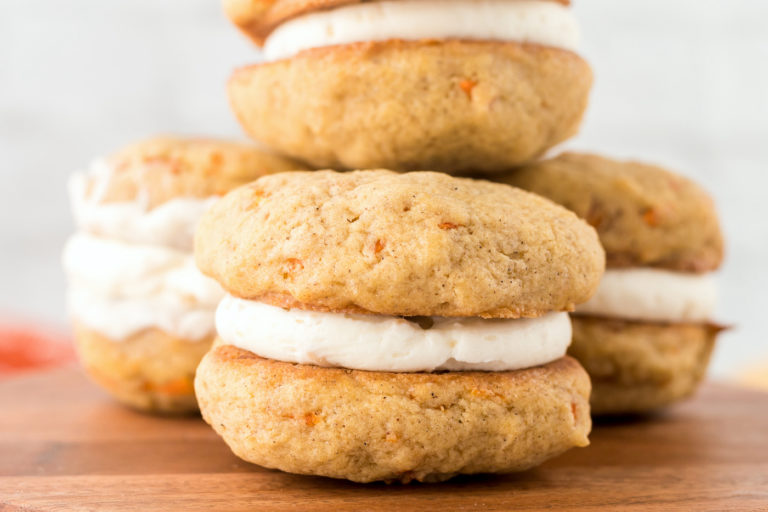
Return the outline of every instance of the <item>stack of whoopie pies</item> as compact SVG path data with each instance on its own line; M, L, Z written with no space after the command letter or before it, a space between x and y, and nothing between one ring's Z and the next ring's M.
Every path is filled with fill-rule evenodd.
M587 445L590 426L588 374L566 354L573 333L567 313L594 295L605 267L604 253L594 228L556 203L510 186L443 174L499 173L534 160L578 130L592 82L590 67L575 52L579 30L565 0L356 1L226 0L230 19L264 49L264 63L238 70L228 84L231 104L246 131L258 142L316 168L330 167L337 170L274 174L231 192L202 217L195 240L197 266L228 292L215 314L218 339L199 367L195 384L202 415L241 458L270 468L355 480L439 481L460 473L503 472L527 469L571 447Z
M710 198L691 181L655 167L574 154L536 162L548 150L577 132L593 79L588 64L575 53L579 31L566 0L224 0L226 11L235 24L264 49L265 62L236 71L229 83L230 102L248 135L287 158L221 142L164 139L133 147L73 181L75 210L82 232L71 239L65 254L81 356L91 373L120 399L140 408L169 411L194 409L195 395L203 416L240 458L268 467L358 481L440 481L458 474L525 470L572 447L588 445L592 410L599 413L647 412L690 395L703 376L719 328L711 322L715 291L710 275L722 262L722 237ZM299 167L336 170L294 171Z

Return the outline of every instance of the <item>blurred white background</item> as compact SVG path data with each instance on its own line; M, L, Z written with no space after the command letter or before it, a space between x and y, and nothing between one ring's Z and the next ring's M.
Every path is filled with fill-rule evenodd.
M132 140L159 132L243 137L228 107L223 87L232 67L253 62L257 51L224 20L218 0L142 0L122 1L84 0L3 0L0 4L0 316L7 321L27 321L65 328L64 281L59 261L61 247L72 227L64 188L68 173ZM715 357L713 372L721 377L761 359L768 360L768 271L768 168L768 1L751 0L576 0L574 8L583 26L584 53L594 66L597 80L590 111L580 136L566 146L664 164L703 183L717 199L729 245L727 262L720 274L722 291L718 320L736 327L723 336Z

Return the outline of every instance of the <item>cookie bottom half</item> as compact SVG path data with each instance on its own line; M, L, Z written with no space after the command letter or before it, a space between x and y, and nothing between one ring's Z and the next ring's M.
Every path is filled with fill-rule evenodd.
M293 473L341 478L358 482L387 481L442 481L458 474L511 472L528 469L573 447L586 446L591 425L588 400L590 385L586 372L575 360L565 357L544 366L519 371L503 372L389 373L326 368L268 360L233 346L217 345L202 360L194 384L204 419L221 435L236 455L252 463Z
M211 346L214 336L198 341L177 338L158 329L148 329L121 340L113 340L76 322L74 331L76 345L81 362L92 379L122 403L143 411L170 414L195 412L198 408L193 385L196 368L201 358Z
M638 322L587 316L573 316L573 340L568 353L582 364L591 377L593 386L591 404L593 414L626 414L650 412L691 396L703 378L720 328L713 325L703 324L673 324Z

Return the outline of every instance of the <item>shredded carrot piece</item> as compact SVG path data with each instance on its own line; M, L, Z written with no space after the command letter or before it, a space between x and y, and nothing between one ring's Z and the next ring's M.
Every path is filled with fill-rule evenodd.
M648 225L652 227L658 226L659 220L657 213L653 208L649 208L644 212L642 217L644 222Z
M477 82L473 80L469 79L465 79L459 82L459 86L466 95L467 95L468 99L472 99L472 91L477 84Z
M316 425L319 421L319 420L318 416L311 412L309 412L304 415L304 421L306 425L307 426L312 427Z
M298 270L303 270L304 266L301 260L294 258L290 258L286 260L286 261L288 265L291 272L294 272Z
M193 393L193 387L192 382L189 378L184 377L154 385L155 391L171 395L183 395Z

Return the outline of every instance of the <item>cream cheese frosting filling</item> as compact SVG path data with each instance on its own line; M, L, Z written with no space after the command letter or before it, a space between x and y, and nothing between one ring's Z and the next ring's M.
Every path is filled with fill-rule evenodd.
M263 50L265 60L272 61L290 57L306 49L368 41L381 41L393 39L417 40L428 39L464 39L514 41L524 43L533 43L576 51L579 40L579 29L575 18L568 8L556 2L533 0L398 0L361 3L307 14L285 22L275 29L266 40Z
M87 173L76 173L70 177L68 185L74 218L78 227L93 233L135 243L167 246L188 251L192 251L195 228L200 217L218 198L174 198L150 210L142 196L133 201L102 203L104 188L108 182L112 169L105 161L99 160L92 164ZM89 181L94 185L89 195L87 192Z
M86 233L76 233L67 242L63 256L64 268L70 283L69 305L72 316L87 326L113 339L119 340L146 328L158 327L172 335L198 341L214 331L214 311L224 292L215 281L201 274L195 265L193 254L165 247L133 244L100 237Z
M168 334L187 341L194 342L207 339L215 331L214 310L206 306L194 306L178 296L170 294L161 294L156 296L143 298L108 298L85 288L74 286L68 290L67 300L70 313L76 321L116 342L122 341L146 329L157 328Z
M441 370L507 371L532 367L548 363L564 356L571 340L571 324L567 313L551 313L536 319L431 318L426 321L433 325L425 329L418 323L400 317L319 312L292 309L288 310L256 301L242 299L227 295L216 310L216 328L222 341L267 358L294 363L372 371L399 372L427 372Z
M629 269L608 269L603 276L597 291L589 301L576 307L576 314L585 314L620 318L630 320L664 322L704 322L710 320L716 305L716 286L714 276L707 274L701 275L647 268L631 268Z

